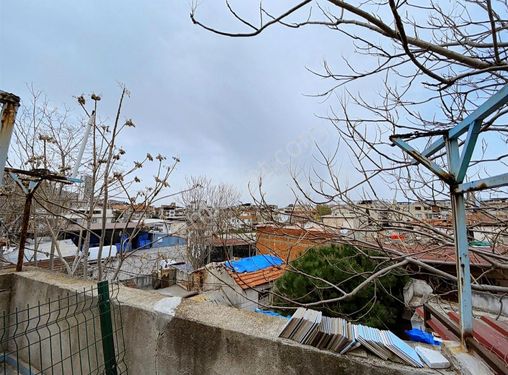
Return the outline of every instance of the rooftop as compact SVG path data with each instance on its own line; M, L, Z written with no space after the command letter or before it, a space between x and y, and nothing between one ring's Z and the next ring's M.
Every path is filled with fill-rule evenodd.
M277 279L283 275L285 271L285 266L283 260L273 255L257 255L250 257L244 258L234 261L225 262L224 264L228 272L235 282L243 289L247 289L256 287L268 283Z
M257 271L252 272L238 273L228 269L229 273L236 283L243 289L255 288L256 287L276 280L284 274L285 270L285 266L279 266L277 267L270 267Z

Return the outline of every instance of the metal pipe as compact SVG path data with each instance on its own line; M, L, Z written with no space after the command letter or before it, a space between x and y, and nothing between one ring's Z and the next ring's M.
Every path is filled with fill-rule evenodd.
M3 104L0 116L1 121L0 122L0 188L3 184L3 177L8 155L9 146L14 126L17 111L20 102L20 98L13 94L2 91L0 91L0 104Z
M98 302L100 315L100 324L102 340L104 364L104 373L107 375L117 375L118 371L115 353L115 346L113 332L112 317L110 300L109 289L109 284L107 280L99 282L97 285L99 300Z
M92 111L92 113L90 117L87 125L85 129L85 132L77 158L76 163L73 169L71 176L71 178L76 178L78 173L79 168L81 165L81 163L83 155L88 139L92 126L94 126L95 122L95 111Z
M16 272L22 271L24 260L24 253L27 236L29 222L30 218L31 206L33 196L33 192L31 192L25 195L25 203L23 213L22 224L18 249L18 258L16 268Z

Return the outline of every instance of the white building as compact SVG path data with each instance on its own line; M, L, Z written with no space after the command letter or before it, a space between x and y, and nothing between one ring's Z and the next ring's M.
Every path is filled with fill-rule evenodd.
M86 225L86 218L89 214L89 208L76 208L64 215L69 221L75 224L82 225ZM91 217L91 223L101 223L103 214L103 207L94 207ZM106 223L110 223L114 222L115 217L113 209L107 208L106 211Z

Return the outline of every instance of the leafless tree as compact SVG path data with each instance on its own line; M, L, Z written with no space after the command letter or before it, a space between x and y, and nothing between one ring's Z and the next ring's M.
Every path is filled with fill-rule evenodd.
M413 147L422 149L448 129L458 123L507 83L507 22L503 16L508 10L506 2L489 0L445 3L434 1L370 1L304 0L277 12L271 11L264 1L243 15L228 1L224 9L238 25L238 31L225 30L204 19L196 2L191 11L191 19L197 26L214 33L229 37L254 37L275 27L298 28L317 27L337 35L354 46L355 54L348 59L338 60L333 51L320 69L310 68L315 75L330 81L329 88L315 94L331 102L331 111L322 117L331 122L337 133L336 149L328 150L317 144L317 164L304 179L294 172L296 204L304 205L309 203L330 205L342 222L328 224L305 214L301 219L303 229L312 223L321 227L326 241L352 244L359 249L376 249L384 254L385 267L370 275L360 275L362 285L398 267L411 267L455 283L457 276L439 267L439 255L453 264L453 258L443 256L453 245L447 185L392 146L389 135L411 132ZM508 267L507 251L501 240L507 224L502 202L494 208L485 203L485 195L471 196L468 200L469 229L482 233L492 242L489 249L471 247L472 256L485 270L473 279L473 290L506 292L507 288L491 284L488 276L505 272ZM506 108L502 108L484 122L478 147L470 164L468 179L486 177L506 169ZM338 300L349 298L356 293L331 284L339 293ZM258 196L259 206L269 208L261 185ZM441 165L446 164L446 154L433 155L433 161ZM369 92L357 91L362 82L368 83ZM492 194L505 195L507 190L500 189ZM421 214L411 208L417 205L422 209ZM281 227L287 223L274 222Z
M169 178L180 160L174 156L168 165L165 156L159 154L154 157L148 152L142 161L134 161L132 167L127 167L121 161L126 153L123 147L118 144L119 135L126 129L134 127L134 121L129 118L123 121L121 118L124 101L131 93L123 85L114 121L111 126L104 124L97 125L95 121L97 110L97 104L100 99L95 93L91 96L94 106L93 111L87 111L84 98L79 96L77 100L87 115L93 119L92 154L92 165L91 181L92 187L89 198L90 208L88 212L87 228L83 255L86 263L86 248L89 244L90 228L90 219L94 208L97 203L102 206L101 231L97 261L98 268L96 277L101 281L104 277L103 253L105 245L107 221L107 210L111 198L126 200L129 209L124 218L125 225L121 232L128 233L127 227L130 223L135 222L135 229L130 231L127 242L131 242L134 237L143 229L143 219L147 217L155 202L163 198L166 191L169 186ZM136 175L143 168L149 166L155 171L154 179L141 189L137 189L142 180ZM124 261L130 255L120 252L117 267L113 273L113 278L117 278ZM108 247L113 245L108 243Z
M17 117L13 140L9 156L9 166L29 170L40 169L65 175L69 173L70 167L75 160L75 152L79 142L80 123L73 121L70 111L66 108L59 108L51 105L41 92L29 86L30 98L23 102ZM5 236L17 243L18 234L24 193L8 178L8 189L4 193L2 214L4 222ZM60 206L72 206L71 202L77 202L76 194L63 188L63 185L45 181L35 194L35 200L48 202L50 209L60 213ZM35 235L33 248L35 261L37 262L38 246L37 237L52 236L59 232L62 222L55 216L50 216L36 204L32 213L32 231Z
M237 216L234 208L239 202L239 193L231 186L224 184L214 185L210 179L203 176L189 178L187 182L188 188L182 195L182 202L186 210L187 232L187 249L186 253L187 259L194 269L199 268L209 262L214 240L217 239L225 250L227 240L234 226L234 221Z
M170 176L180 160L174 156L169 164L164 156L159 154L153 157L149 152L142 161L136 161L129 167L125 158L126 151L118 142L119 136L124 130L135 126L132 119L121 120L124 101L130 92L122 85L120 98L113 124L109 126L98 118L98 111L101 98L95 94L90 95L91 109L87 105L87 100L83 94L76 99L86 115L85 122L73 117L68 109L60 110L43 101L40 93L32 90L32 103L23 107L17 121L11 162L24 169L42 168L69 177L77 162L78 150L84 141L86 151L77 171L87 181L81 189L48 182L37 191L35 198L37 205L33 211L34 237L48 235L52 240L52 258L54 250L68 273L75 274L81 264L84 276L88 275L88 258L90 241L92 234L92 220L96 208L101 208L99 247L97 258L97 278L104 279L104 267L111 255L105 248L115 244L106 244L107 214L111 199L120 199L126 202L128 210L118 226L122 232L127 233L129 242L144 228L143 222L157 201L167 196ZM70 226L80 228L80 233L77 253L70 259L64 259L58 245L58 240ZM144 167L154 171L154 179L140 188L142 181L138 175ZM121 252L112 277L117 277L127 254ZM1 203L13 205L12 197L19 193L13 187L7 198ZM13 206L11 221L15 224L22 210ZM83 139L83 129L87 126L91 127L90 139ZM135 229L129 231L128 226L133 224ZM81 218L76 223L75 217Z

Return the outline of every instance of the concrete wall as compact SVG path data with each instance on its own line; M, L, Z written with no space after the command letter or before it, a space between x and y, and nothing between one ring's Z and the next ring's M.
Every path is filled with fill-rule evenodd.
M508 296L504 295L497 295L485 292L472 291L472 303L474 308L478 309L495 314L499 314L504 316L508 316Z
M12 274L0 275L0 313L2 317L4 311L9 313L10 309L10 302L12 294L12 283L13 279ZM2 341L0 344L0 349L4 353L6 349L6 342Z
M80 373L90 373L102 365L102 354L100 336L100 323L98 317L96 291L93 296L89 291L95 284L75 279L70 279L61 274L37 271L28 271L19 274L1 275L0 280L7 276L11 278L11 294L8 313L8 332L7 351L26 368L30 362L36 372L41 371L64 375L72 372L71 368ZM65 280L65 289L58 280ZM92 345L95 341L99 351ZM51 365L59 364L50 369ZM37 315L42 318L36 320Z
M253 375L260 374L280 375L303 374L315 375L330 374L416 374L435 373L429 370L421 370L373 358L362 358L351 356L341 356L278 338L278 334L285 323L284 319L188 299L184 300L177 297L166 298L155 292L120 287L118 296L124 324L125 360L130 374L173 374L184 375L197 374L201 375L214 374L236 375L245 374ZM13 276L2 276L12 281L10 309L28 304L36 304L38 300L53 298L94 285L94 283L37 270L28 270Z

